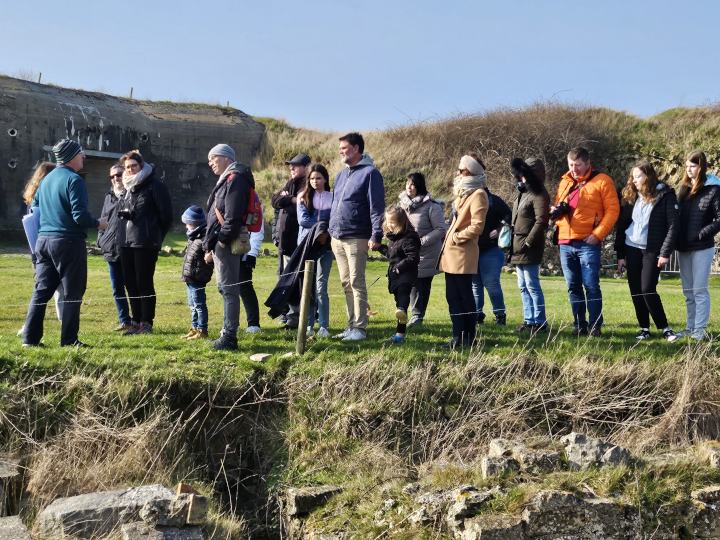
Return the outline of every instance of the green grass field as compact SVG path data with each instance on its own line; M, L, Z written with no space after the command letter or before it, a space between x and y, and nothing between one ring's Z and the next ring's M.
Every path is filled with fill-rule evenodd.
M178 338L189 329L189 311L186 305L186 289L179 276L182 259L177 256L160 256L155 278L158 299L154 335L123 337L112 331L117 323L106 264L100 256L90 256L88 285L81 316L81 338L94 347L87 350L73 350L59 347L59 324L55 319L53 306L48 307L45 326L44 349L23 349L16 333L22 325L33 284L33 274L29 256L6 249L0 259L5 285L0 290L0 356L12 366L32 367L51 371L59 367L85 367L140 379L244 380L256 370L274 370L288 363L281 355L294 350L295 334L278 328L277 323L269 319L262 304L275 283L276 257L259 257L254 280L261 306L263 334L254 336L240 334L240 352L219 353L212 350L207 342L186 342ZM563 277L544 277L542 281L552 332L536 339L518 338L512 330L522 322L521 302L514 275L503 274L503 286L508 313L508 324L505 328L495 325L490 314L479 334L482 351L502 357L521 349L532 351L540 357L560 360L586 354L603 359L632 358L660 362L675 355L683 343L669 344L658 338L638 344L633 337L638 328L625 279L603 279L605 334L600 340L570 337L571 315ZM392 296L386 291L385 262L371 261L368 265L369 296L372 309L379 314L371 318L367 341L344 344L335 340L310 340L305 355L295 368L321 369L326 362L355 363L381 352L389 358L414 362L429 358L440 359L448 354L441 346L451 334L442 274L436 277L424 326L418 330L411 329L406 344L390 347L383 342L394 332L394 305ZM661 282L659 289L672 326L680 330L684 325L685 309L679 279L667 278ZM336 270L334 266L330 286L332 331L341 331L345 325L345 307ZM208 289L211 337L217 337L222 319L222 299L212 281ZM250 361L248 356L258 352L272 353L273 357L263 365ZM718 301L718 280L712 279L711 287L714 306ZM718 314L714 309L710 326L711 331L718 326ZM169 243L177 247L183 244L179 236ZM452 358L463 358L463 353L454 353ZM490 305L486 298L486 314ZM245 326L244 313L240 325Z

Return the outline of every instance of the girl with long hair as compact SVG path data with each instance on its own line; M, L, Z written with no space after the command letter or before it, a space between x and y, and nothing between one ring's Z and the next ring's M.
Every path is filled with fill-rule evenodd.
M680 209L677 249L679 253L680 274L686 303L687 322L685 331L681 335L689 335L692 339L701 340L706 337L706 329L710 314L710 296L708 286L709 276L715 253L714 237L720 230L720 179L713 175L707 173L708 165L706 155L701 151L693 151L687 156L684 175L679 185L678 198Z
M642 340L650 338L650 315L662 334L663 338L671 342L677 340L677 335L669 325L661 300L656 290L661 270L668 261L675 247L678 225L678 207L674 190L660 181L652 164L643 159L634 165L622 194L620 216L616 225L615 249L618 257L618 270L627 269L628 284L640 329L635 339Z
M307 178L307 184L299 194L297 201L297 213L299 226L298 241L298 246L314 225L319 222L329 223L333 195L330 184L329 174L325 166L315 162L308 167ZM326 248L318 258L316 264L316 307L310 310L308 322L307 336L314 335L314 326L317 312L319 327L317 334L317 338L330 338L328 280L332 265L333 255L328 241Z

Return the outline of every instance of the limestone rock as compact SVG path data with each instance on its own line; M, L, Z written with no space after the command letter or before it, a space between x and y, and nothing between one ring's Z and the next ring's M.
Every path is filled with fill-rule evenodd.
M522 540L526 538L524 534L524 523L518 516L499 516L492 515L488 516L481 516L465 520L464 526L464 530L456 534L456 538L463 540Z
M204 536L200 527L189 527L185 528L169 527L153 527L143 522L134 522L129 524L125 524L121 526L121 535L122 540L204 540Z
M488 490L478 491L474 486L464 486L457 489L452 492L452 501L448 509L446 519L448 526L451 530L463 529L463 519L476 515L483 505L499 493L499 487Z
M520 470L520 466L516 459L504 457L492 457L486 456L481 461L481 471L483 478L487 478L501 476L511 472L515 472Z
M641 527L637 515L637 510L607 499L581 499L570 493L555 491L540 491L523 511L522 519L525 523L525 533L527 537L564 538L618 540L632 538L640 538Z
M256 362L263 362L272 356L271 354L267 353L255 353L249 357L250 360Z
M10 517L0 517L0 539L5 540L31 540L31 537L27 529L18 516L12 516Z
M562 457L559 452L550 450L526 450L516 457L522 470L535 474L548 473L562 468L563 464Z
M503 458L515 457L515 453L524 447L516 442L501 438L496 438L491 440L488 446L488 457L495 458Z
M407 484L402 488L402 493L408 495L413 495L419 492L420 488L420 484L416 482L411 483Z
M720 486L714 485L695 490L691 492L691 498L706 504L717 504L720 500Z
M568 461L571 467L578 469L585 469L592 466L612 465L627 464L631 462L632 457L628 450L618 446L610 444L604 441L578 433L574 432L561 438L561 442L565 445L565 449Z
M428 524L435 523L440 521L448 506L452 501L452 491L435 491L433 492L427 492L417 496L415 500L421 505L419 509L415 510L408 518L411 523L418 524Z
M295 516L307 514L316 508L323 505L333 496L343 491L340 486L325 485L323 486L317 486L301 488L289 488L286 492L286 512L288 516Z
M147 502L155 500L171 501L174 497L173 492L161 485L150 485L123 490L100 492L56 499L38 515L35 526L36 536L41 539L54 539L73 535L80 538L92 538L106 534L124 524L140 521L140 511Z
M209 502L208 498L195 494L188 494L188 505L186 517L186 523L189 525L201 525L205 523L207 519L207 515L209 508Z

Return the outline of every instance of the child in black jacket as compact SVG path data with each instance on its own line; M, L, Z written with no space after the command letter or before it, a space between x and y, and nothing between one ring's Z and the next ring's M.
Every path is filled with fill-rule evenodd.
M410 293L417 278L421 246L420 239L410 223L404 210L396 205L386 210L383 227L385 234L389 241L388 247L382 245L381 250L387 257L389 262L388 275L388 290L394 295L396 303L396 314L397 323L396 332L388 341L393 344L404 343L408 319L407 312L410 301Z
M205 236L207 223L205 213L201 207L193 205L184 212L181 219L186 226L188 239L182 269L182 279L186 283L188 298L188 302L191 312L191 330L182 338L189 340L208 339L208 310L206 300L206 285L210 281L213 271L213 265L205 262L202 243Z

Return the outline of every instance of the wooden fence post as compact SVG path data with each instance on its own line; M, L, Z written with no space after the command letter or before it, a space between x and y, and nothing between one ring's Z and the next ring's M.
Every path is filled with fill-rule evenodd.
M309 316L309 310L315 307L311 303L313 287L315 283L315 260L307 260L305 263L304 272L299 319L296 346L296 353L300 355L304 354L306 346L307 334L307 324Z

